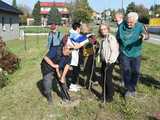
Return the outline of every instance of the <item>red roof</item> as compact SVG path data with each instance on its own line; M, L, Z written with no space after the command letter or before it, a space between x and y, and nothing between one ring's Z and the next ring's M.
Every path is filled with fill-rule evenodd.
M64 15L65 14L69 14L69 12L68 11L64 12L66 11L61 11L60 14ZM40 14L48 14L50 12L48 11L41 11Z
M54 7L52 6L60 7L64 7L65 5L65 3L63 2L40 2L40 6L43 7Z

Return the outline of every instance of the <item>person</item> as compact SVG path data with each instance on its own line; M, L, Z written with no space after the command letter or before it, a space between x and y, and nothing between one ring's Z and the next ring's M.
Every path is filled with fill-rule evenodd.
M125 97L131 96L135 96L136 92L136 88L137 82L140 76L140 69L142 49L142 41L146 39L148 39L149 36L148 36L143 24L139 22L138 21L138 14L135 12L129 12L127 16L127 21L123 22L119 27L118 32L118 40L120 47L120 62L122 66L122 70L124 82L126 90Z
M52 23L50 27L50 31L51 30L48 35L48 48L51 49L52 49L53 46L59 46L62 41L63 36L61 32L56 29L58 29L58 25L56 23Z
M80 48L85 45L85 44L89 42L88 38L86 37L88 36L82 35L80 33L81 29L80 31L81 24L76 22L72 24L72 28L69 32L69 38L67 42L67 45L71 48L73 49L71 53L71 61L70 66L66 67L65 71L68 71L70 68L71 65L72 71L71 71L72 73L70 77L71 80L70 81L68 87L69 85L69 90L71 91L75 91L75 92L79 90L80 88L80 86L75 83L77 83L77 79L79 75L79 48ZM61 76L62 81L65 81L62 79L64 79L66 78L62 76L62 78ZM66 76L65 74L64 76Z
M81 61L85 61L83 63L84 69L83 71L87 77L85 84L85 85L87 89L91 87L90 81L92 83L94 82L95 84L98 79L98 76L96 75L95 68L96 67L95 60L96 55L98 52L99 45L96 39L96 38L95 34L91 33L91 26L90 28L89 24L87 24L83 23L82 26L82 30L81 30L83 34L84 35L88 35L89 43L84 46L83 47L81 53L82 51L81 59L84 59Z
M103 97L104 101L111 102L113 99L114 91L114 87L112 81L112 73L114 66L115 61L116 61L119 54L119 45L115 37L116 36L114 36L109 33L110 31L110 29L108 25L104 23L99 26L99 32L100 36L102 39L100 43L100 53L102 65L101 64L102 78L103 83L102 88L103 88L102 91L102 95L104 95Z
M115 13L115 21L117 25L116 36L116 40L118 36L118 30L119 26L123 23L124 19L124 16L122 12L119 11ZM116 65L118 65L120 70L120 73L117 73L120 75L121 79L121 86L124 86L123 75L122 71L123 73L122 68L122 67L120 63L120 55L119 55L116 62Z
M57 79L59 79L62 84L66 83L64 82L66 81L61 81L61 74L60 70L61 70L63 75L63 70L69 63L70 65L70 53L71 53L69 49L65 47L64 46L62 52L57 53L57 46L55 46L54 49L49 49L48 53L45 55L41 63L41 70L43 78L44 95L45 95L49 104L52 104L52 96L51 92L52 86L52 80ZM62 98L63 100L67 98Z
M115 23L116 21L118 28L120 25L123 21L124 16L122 12L117 12L115 15Z
M61 70L63 75L63 70L67 64L70 64L70 53L71 53L67 46L63 46L62 40L60 36L60 33L57 32L57 26L54 24L52 24L51 27L51 32L49 33L48 40L48 46L49 48L47 53L44 57L41 63L41 70L43 78L44 95L45 95L49 104L52 104L52 93L51 95L52 81L54 79L59 79L61 80ZM59 81L63 84L65 83L65 81ZM62 99L64 99L63 97Z

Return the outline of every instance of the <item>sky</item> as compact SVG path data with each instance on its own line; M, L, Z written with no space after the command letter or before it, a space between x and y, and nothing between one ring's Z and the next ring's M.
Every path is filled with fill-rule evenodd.
M113 9L117 9L122 8L122 0L93 0L88 0L90 5L94 10L98 12L102 12L104 10L109 8ZM126 8L127 7L129 3L134 2L137 4L143 4L145 7L150 8L151 5L154 5L154 3L159 4L160 4L160 0L127 0L123 0L124 1L123 4L124 8ZM23 5L23 4L27 6L31 9L33 9L34 4L39 0L18 0L17 0L17 4L19 4ZM72 0L40 0L42 2L54 1L59 2L70 1ZM1 0L10 4L12 4L12 0Z

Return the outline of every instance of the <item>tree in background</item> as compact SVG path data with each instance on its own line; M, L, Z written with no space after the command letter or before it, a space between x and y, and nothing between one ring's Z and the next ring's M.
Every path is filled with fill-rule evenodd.
M132 2L127 6L126 13L128 14L130 12L136 12L136 6L134 2Z
M137 5L133 2L131 2L128 6L126 12L127 15L129 12L137 12L139 15L139 21L145 24L148 24L149 20L149 10L148 9L143 6L145 5Z
M30 8L28 6L24 5L20 5L19 4L18 9L24 14L20 15L20 25L26 25L27 23L27 18L30 17L31 17L30 10Z
M16 8L17 8L17 5L16 0L13 0L12 2L12 6Z
M34 25L41 25L41 21L40 8L40 1L38 1L35 5L33 11L32 10L32 15L34 19Z
M72 20L75 21L80 21L88 23L89 22L92 20L92 13L93 11L89 5L87 0L76 0L73 6L74 6L71 14L72 16Z
M151 17L159 17L160 19L160 5L157 5L157 4L153 6L152 5L150 9L151 13Z
M47 18L48 18L47 24L53 24L51 23L61 24L61 14L59 12L57 8L53 7L52 6L51 10L50 10Z
M114 21L116 10L112 9L114 10L111 10L111 20Z

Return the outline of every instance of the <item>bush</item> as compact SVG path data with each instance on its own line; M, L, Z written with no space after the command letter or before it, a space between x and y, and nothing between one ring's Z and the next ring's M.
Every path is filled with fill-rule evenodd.
M1 68L9 73L13 73L15 70L19 68L20 60L16 55L10 52L6 49L6 44L1 38L0 43L0 68Z
M0 88L1 88L5 87L8 83L8 81L7 72L3 71L1 67L0 70Z

